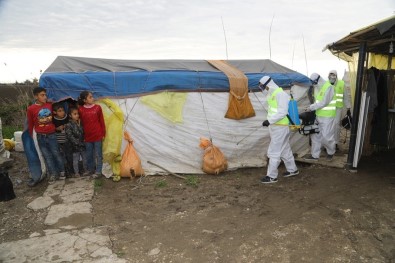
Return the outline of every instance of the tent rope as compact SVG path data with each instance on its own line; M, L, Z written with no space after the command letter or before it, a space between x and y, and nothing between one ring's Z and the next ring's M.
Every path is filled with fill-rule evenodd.
M129 117L133 110L140 98L140 95L135 102L130 110L128 112L127 106L127 102L125 98L125 111L127 112L126 117L124 120L124 126L126 122L129 121ZM148 79L150 76L152 72L153 71L149 71L149 74L148 74L144 83L143 91L144 90L145 90L147 85Z
M258 101L261 105L263 109L267 112L267 110L259 99L257 95L256 96L255 92L252 91L252 92L255 96Z
M125 108L127 112L128 112L124 121L124 125L129 119L129 117L133 110L139 100L140 97L137 97L137 99L130 110L131 111L127 111L127 107L126 98L125 101Z
M212 137L209 125L207 116L204 103L203 98L201 92L201 81L199 73L199 71L197 71L198 78L199 82L198 85L199 93L201 100L203 108L204 115L206 122L207 127L210 139L211 143L212 141Z

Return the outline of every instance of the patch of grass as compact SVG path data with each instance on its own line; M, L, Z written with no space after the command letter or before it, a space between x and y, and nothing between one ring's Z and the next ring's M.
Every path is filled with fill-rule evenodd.
M94 182L94 191L96 192L100 190L103 184L103 183L102 179L95 179Z
M186 185L194 187L198 187L199 181L199 180L198 176L196 176L190 175L186 177Z
M116 252L117 256L123 258L121 257L125 256L126 253L123 251L118 251Z
M167 182L165 180L161 180L159 181L155 184L155 188L163 188L167 186Z
M2 134L4 139L12 139L14 136L14 132L17 131L22 131L23 129L23 127L22 126L18 127L20 126L4 125L2 127Z

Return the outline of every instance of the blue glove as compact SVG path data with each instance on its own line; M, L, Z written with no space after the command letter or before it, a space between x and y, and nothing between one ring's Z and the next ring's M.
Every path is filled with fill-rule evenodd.
M270 124L268 120L266 120L262 123L262 127L263 125L265 127L266 125L266 127L269 126Z

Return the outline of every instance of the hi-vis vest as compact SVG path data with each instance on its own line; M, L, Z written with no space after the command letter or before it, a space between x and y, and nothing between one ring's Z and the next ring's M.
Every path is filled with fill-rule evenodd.
M316 115L322 117L335 117L336 115L336 100L335 98L336 96L335 93L330 103L323 108L321 109L316 110ZM319 92L315 96L316 102L319 102L323 100L324 96L326 91L331 85L329 81L327 81L321 88Z
M268 106L269 104L268 111L268 117L271 117L278 112L278 107L276 99L276 94L280 92L284 92L282 88L277 88L271 95L268 99ZM284 118L275 123L275 124L280 125L289 125L289 121L287 117L284 117Z
M344 85L344 81L342 80L337 80L336 86L335 87L336 105L337 108L343 108L343 103Z

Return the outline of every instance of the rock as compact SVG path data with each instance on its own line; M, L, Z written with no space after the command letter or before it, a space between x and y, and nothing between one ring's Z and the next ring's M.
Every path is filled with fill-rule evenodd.
M55 205L51 206L51 207L45 220L44 224L47 225L52 225L57 223L60 219L69 217L75 214L82 215L86 214L91 216L92 206L90 203L86 202L81 202L79 203L63 204Z
M155 248L151 250L148 254L150 256L158 255L160 253L160 249L159 248Z
M47 208L53 203L54 203L54 200L49 196L43 196L37 198L27 205L28 208L34 210L34 211Z
M206 229L202 230L202 233L210 234L214 234L214 231L210 230L204 230Z
M37 232L33 232L33 233L29 235L29 239L30 238L41 236L41 234Z

